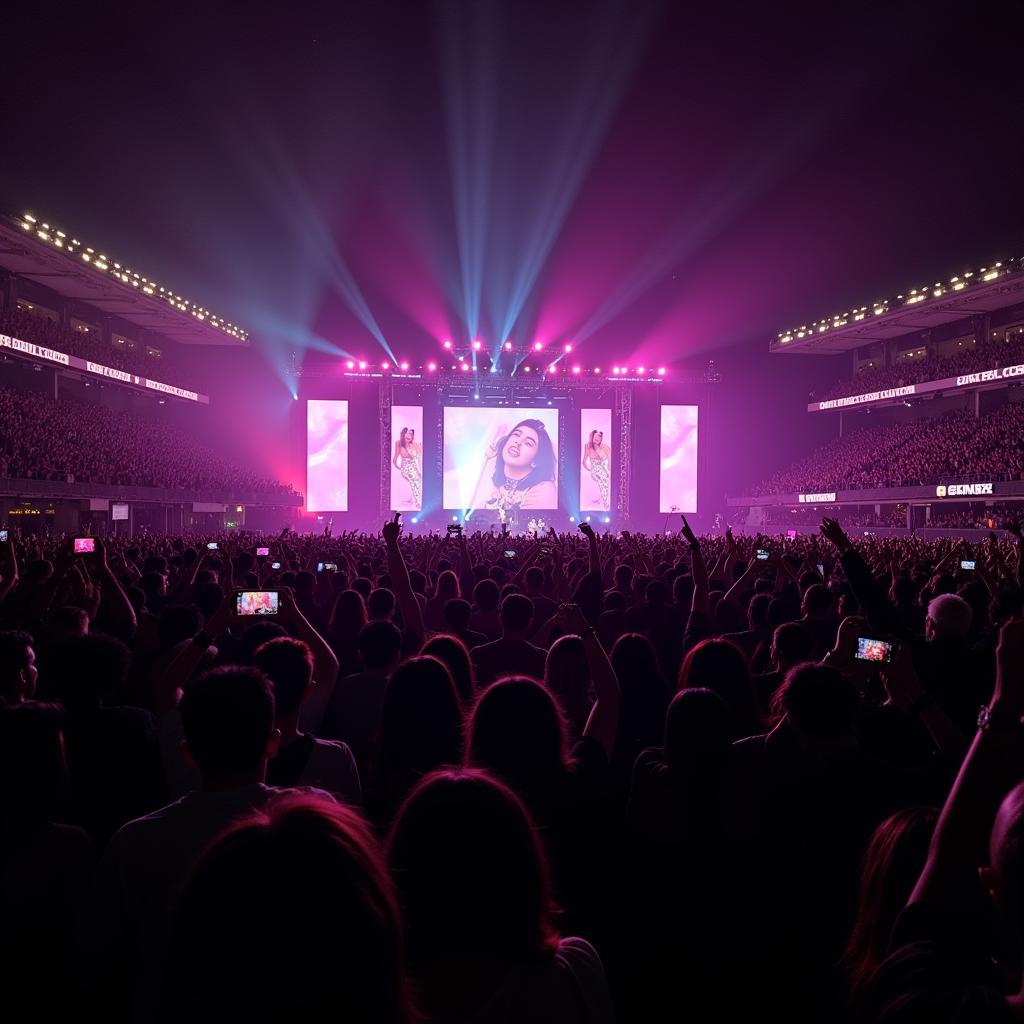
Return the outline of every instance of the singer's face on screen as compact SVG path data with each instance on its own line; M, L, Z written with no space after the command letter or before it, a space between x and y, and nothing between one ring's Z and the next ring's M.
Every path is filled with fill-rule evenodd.
M599 431L594 435L594 441L595 445L601 445L603 442L603 433Z
M538 446L538 435L532 428L525 426L519 426L509 434L504 446L503 457L506 466L518 468L525 468L531 466L535 459Z

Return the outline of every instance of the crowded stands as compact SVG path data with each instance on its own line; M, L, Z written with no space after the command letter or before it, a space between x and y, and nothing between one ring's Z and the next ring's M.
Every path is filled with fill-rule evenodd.
M837 383L820 396L820 400L828 400L893 388L1024 363L1024 333L1018 330L1007 334L1005 338L995 338L978 343L974 342L950 355L930 354L918 359L905 359L888 366L868 366L861 370L852 378Z
M162 343L157 355L151 354L148 345L129 346L105 343L98 329L84 330L63 326L54 320L21 308L10 307L0 310L0 333L110 367L153 379L179 387L195 389L195 382L173 354L173 345Z
M48 480L169 488L229 497L234 494L292 494L291 487L235 464L184 432L148 419L96 405L59 401L42 395L0 387L0 478Z
M948 413L938 417L853 430L827 443L798 462L751 487L750 494L768 494L826 490L837 491L937 483L969 474L973 479L998 480L1018 480L1024 477L1024 404L1009 403L994 411L978 417L964 411Z
M34 1019L94 1010L112 1019L281 1021L311 1014L351 1021L643 1021L673 1017L815 1021L992 1020L1020 970L1019 949L1001 944L1002 928L1019 928L1021 779L1001 757L1024 712L1021 530L982 542L851 539L835 520L797 540L695 538L686 523L673 536L579 533L525 538L493 533L404 536L397 516L378 535L176 536L97 541L95 554L75 555L70 539L9 539L0 564L0 664L5 1005ZM239 601L238 592L274 593L276 604Z

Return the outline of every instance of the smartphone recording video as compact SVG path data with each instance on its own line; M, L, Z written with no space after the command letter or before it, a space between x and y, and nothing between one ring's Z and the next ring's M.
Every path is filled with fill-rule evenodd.
M206 545L208 550L218 550L218 542L210 542Z
M270 567L274 570L280 570L282 566L282 562L273 562Z
M80 554L93 553L95 550L95 539L91 537L74 538L74 554Z
M269 547L257 547L256 552L256 557L264 557L269 556L270 552Z
M239 591L236 597L236 607L238 616L277 615L279 610L279 592L273 591Z
M0 543L6 543L9 538L9 534L7 529L0 529Z
M961 560L960 565L961 569L966 570L976 570L976 560Z
M894 643L874 638L864 637L858 637L855 658L859 660L884 663L889 663L893 662Z
M508 559L514 559L516 556L516 552L512 550L504 550L504 557Z
M756 554L757 560L764 561L768 560L769 556L768 550L764 549L757 549Z

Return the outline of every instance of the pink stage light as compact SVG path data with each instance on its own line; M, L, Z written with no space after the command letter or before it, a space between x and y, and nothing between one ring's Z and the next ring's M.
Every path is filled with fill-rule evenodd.
M664 376L666 372L665 368L664 367L660 367L657 372L659 376Z
M542 351L543 346L540 341L535 341L533 345L533 350L537 352Z
M600 375L601 373L601 368L599 367L595 367L593 371L595 375Z
M568 354L573 351L573 346L569 343L564 344L564 352Z
M443 345L444 349L449 351L453 348L453 344L451 340L444 340Z
M513 347L512 343L510 341L506 341L503 347L506 352L512 351Z
M381 362L381 371L388 371L390 368L390 364L387 360Z
M462 361L461 366L462 371L468 371L470 367L468 363Z
M548 372L551 373L557 373L557 366L554 364L550 364L548 367Z
M620 371L619 367L617 366L613 366L612 371L613 375L618 375Z
M360 361L359 364L359 369L364 371L367 367L367 363L364 361Z
M401 370L404 371L408 371L409 367L409 363L407 361L403 361L400 365Z
M530 366L526 366L524 372L529 373L531 372L531 368Z
M427 365L428 372L435 372L437 368L437 364L434 362L429 362Z
M641 366L637 368L637 373L640 374L644 374L646 369L642 366Z
M581 371L581 367L578 365L574 365L572 368L572 373L575 374L579 374Z
M354 369L355 367L355 362L352 360L348 360L346 364L346 368L350 370Z
M475 351L479 351L482 346L480 340L473 340L472 346Z

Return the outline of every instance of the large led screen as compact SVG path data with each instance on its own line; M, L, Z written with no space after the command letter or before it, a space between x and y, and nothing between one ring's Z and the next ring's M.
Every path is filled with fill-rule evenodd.
M306 508L311 511L348 511L348 402L343 400L308 400L307 405L307 481Z
M443 453L443 504L445 509L473 510L488 509L510 514L519 510L554 509L558 507L558 415L556 408L518 409L468 406L444 408Z
M390 507L396 511L422 511L423 471L424 464L423 413L422 406L407 406L393 405L391 409L391 448Z
M585 408L580 411L581 447L579 508L584 511L607 512L611 510L611 487L613 459L612 414L610 409L591 409Z
M661 411L660 456L660 512L665 513L693 513L697 511L698 439L698 407L690 405L663 405Z

